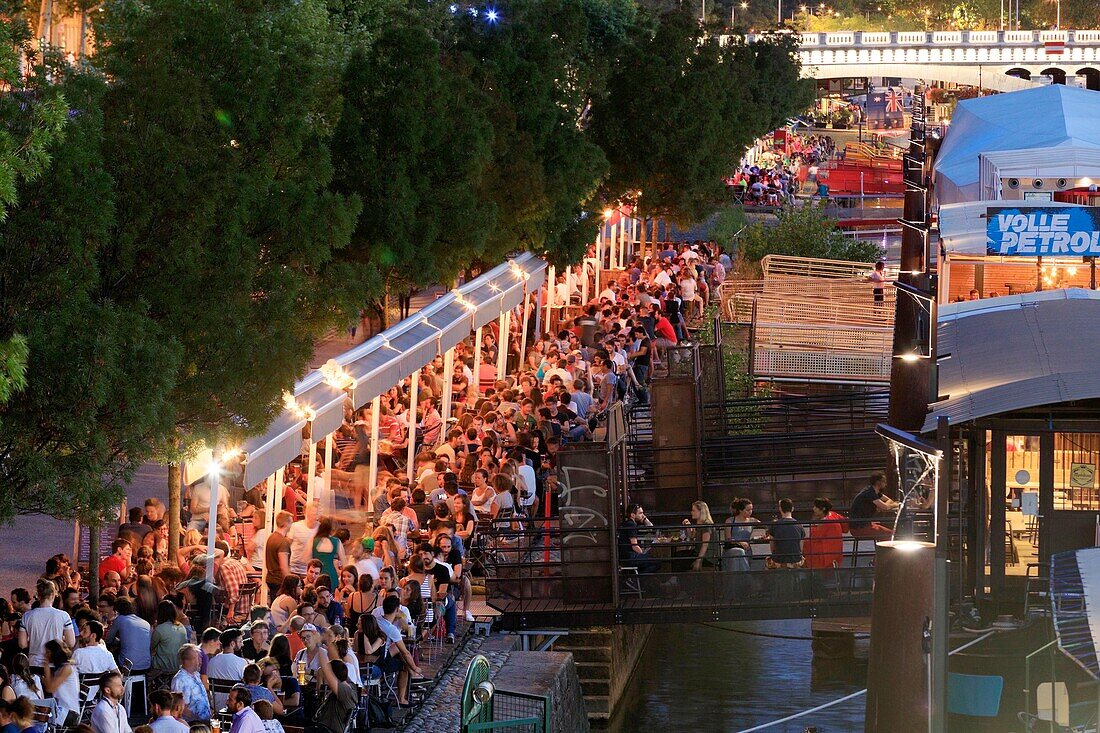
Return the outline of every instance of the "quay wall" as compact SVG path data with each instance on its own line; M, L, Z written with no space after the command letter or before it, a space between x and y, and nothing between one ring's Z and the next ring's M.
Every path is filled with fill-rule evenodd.
M572 653L583 692L589 720L605 720L611 717L620 701L652 630L652 625L621 625L612 627L592 627L571 629L568 635L557 640L553 645L554 651L567 651Z

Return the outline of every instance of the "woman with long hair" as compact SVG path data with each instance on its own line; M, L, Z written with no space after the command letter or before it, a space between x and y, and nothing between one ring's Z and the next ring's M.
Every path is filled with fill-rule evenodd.
M0 664L0 701L7 703L11 703L18 697L11 683L11 678L7 669L4 665Z
M681 570L689 569L696 571L701 570L705 567L713 567L717 564L718 552L718 532L716 528L707 503L702 501L694 501L691 506L691 518L683 520L683 524L689 526L687 533L687 542L682 553Z
M348 595L344 605L348 620L349 628L356 628L359 618L364 615L368 615L373 607L375 594L373 586L374 582L372 576L365 574L357 576L356 590Z
M470 506L470 497L464 494L456 494L453 499L454 509L452 515L452 519L455 524L455 535L461 538L464 547L469 548L475 527L475 519Z
M68 726L75 724L79 716L80 704L80 689L79 674L70 662L71 652L63 642L52 639L45 644L44 649L47 662L44 666L43 687L44 692L51 694L56 701L58 709L58 719Z
M725 523L725 539L723 543L723 570L746 571L750 569L750 561L752 554L750 542L752 534L759 520L752 516L753 508L752 501L746 498L735 498L730 505L730 516Z
M26 697L30 699L43 699L45 695L39 676L31 672L28 655L19 652L14 658L12 664L12 673L10 682L16 697Z
M389 525L382 524L376 527L373 532L374 546L374 554L379 560L382 566L397 566L404 558L404 550L397 542Z
M434 620L434 605L433 600L436 594L434 575L425 573L423 557L418 553L411 556L409 563L408 573L400 582L402 587L412 586L419 588L419 595L424 606L425 622L425 628L430 629Z
M176 605L171 601L166 599L157 604L156 627L151 638L152 666L152 675L156 677L173 675L177 671L179 664L179 649L189 641L186 628L180 621L180 614Z
M357 567L353 564L347 564L340 572L339 583L333 593L334 599L338 602L346 606L348 599L357 590L359 573Z

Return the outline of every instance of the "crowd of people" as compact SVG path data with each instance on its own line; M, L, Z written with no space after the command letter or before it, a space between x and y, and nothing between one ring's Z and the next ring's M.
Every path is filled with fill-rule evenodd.
M694 501L677 537L668 536L669 527L655 528L640 503L629 505L618 537L620 565L643 574L666 573L674 577L691 571L716 570L743 572L754 570L804 569L817 570L840 568L845 564L845 536L858 540L888 540L895 536L891 521L879 522L875 518L895 519L904 506L886 495L887 478L883 472L873 472L867 486L854 497L846 515L835 510L830 499L819 497L811 501L809 522L794 519L795 503L786 497L777 501L775 518L762 523L755 515L753 502L746 498L736 498L730 503L728 517L723 523L716 522L706 501ZM913 515L931 508L931 498L927 495L916 496L905 506L912 511L902 512L908 530L913 530ZM653 549L664 542L673 545L667 557L658 557ZM858 551L858 544L852 544L853 551Z
M546 332L532 336L522 356L519 317L502 339L496 320L485 328L477 361L470 340L457 345L450 374L439 357L379 399L379 445L370 445L371 407L347 411L335 438L334 460L326 466L322 449L311 471L304 457L286 468L277 506L267 506L267 483L245 488L231 469L215 488L204 477L184 487L177 552L170 553L170 524L165 505L153 497L129 511L91 579L62 554L49 558L34 589L16 588L0 604L0 725L6 733L43 728L42 707L54 724L93 733L130 733L132 723L143 733L203 733L224 723L235 733L278 733L286 725L313 729L313 733L341 733L363 690L384 682L398 705L408 705L422 677L424 653L455 641L459 617L474 620L470 576L476 561L479 522L555 510L555 454L561 446L594 438L611 403L628 395L644 400L653 370L670 348L684 343L733 263L711 242L660 246L653 258L638 258L582 303L579 267L560 276ZM327 505L316 500L326 472L335 497ZM495 373L499 348L507 349L508 376ZM214 503L214 552L208 552L208 521ZM441 414L446 383L450 383L450 415ZM377 479L369 483L372 450L377 456ZM415 405L410 402L412 378L417 380ZM413 467L405 464L412 440Z
M759 142L761 146L752 162L744 160L727 183L733 190L736 201L750 205L776 207L794 203L795 197L807 179L816 181L819 168L836 153L835 142L828 135L803 135L787 130L780 140L770 136Z

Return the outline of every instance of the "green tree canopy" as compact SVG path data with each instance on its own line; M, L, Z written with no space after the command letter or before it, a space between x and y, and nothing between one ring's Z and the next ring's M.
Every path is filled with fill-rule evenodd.
M722 47L716 37L706 35L693 16L679 11L658 16L653 25L637 24L611 69L607 93L592 104L592 134L610 160L610 174L603 188L608 201L634 201L644 216L664 216L679 222L699 221L728 198L723 183L753 140L812 102L812 82L800 79L793 41L788 38L769 38L751 43L735 42Z
M183 358L169 402L182 436L205 436L261 430L278 410L280 393L302 374L312 353L314 339L337 319L332 297L338 288L323 276L335 252L346 246L360 207L355 198L329 191L333 170L327 143L340 114L338 36L332 32L328 8L318 0L162 0L156 3L122 0L106 6L98 30L100 64L112 81L105 99L104 146L107 170L114 177L117 217L102 256L101 292L134 309L147 308L168 339L179 346Z

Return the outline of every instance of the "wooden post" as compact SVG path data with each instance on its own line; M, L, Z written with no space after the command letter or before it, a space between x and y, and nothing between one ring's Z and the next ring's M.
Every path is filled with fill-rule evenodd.
M166 519L169 525L168 542L168 558L175 558L178 552L181 532L180 520L181 512L181 498L182 464L178 462L173 462L168 465L168 506Z
M518 371L523 371L526 357L527 334L529 323L530 310L529 305L529 296L525 283L524 288L524 295L522 303L522 322L519 356L519 364Z

